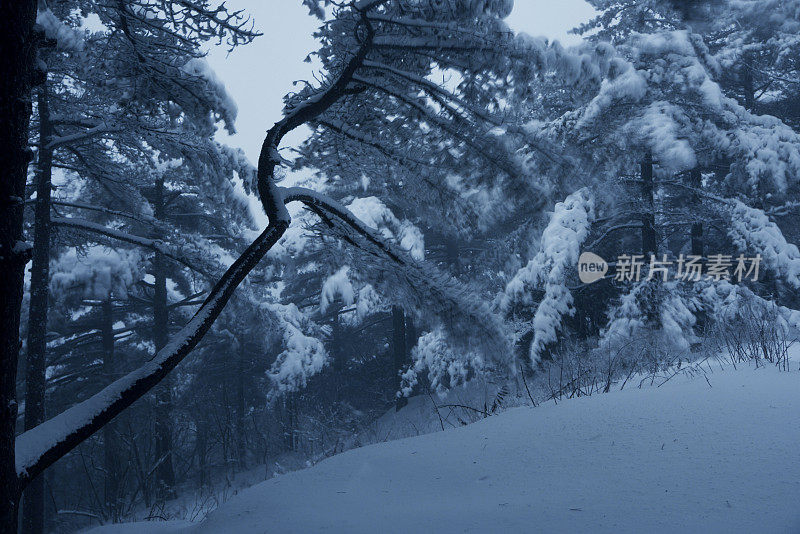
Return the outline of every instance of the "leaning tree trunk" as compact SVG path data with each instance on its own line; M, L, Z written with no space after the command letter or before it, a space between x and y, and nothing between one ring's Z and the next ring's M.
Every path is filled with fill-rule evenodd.
M45 421L46 341L48 314L49 285L50 237L51 231L50 210L53 151L48 146L52 133L49 109L49 98L46 80L38 89L39 141L38 161L36 168L36 192L33 259L32 258L25 383L25 404L24 427L28 431ZM25 490L23 497L22 532L26 534L41 534L44 529L44 478L41 474L33 480Z
M21 299L23 261L18 268L18 287L8 283L11 277L5 277L1 286L3 311L14 312L13 316L4 315L0 326L2 357L0 364L0 411L2 417L0 432L0 505L0 527L7 532L15 531L19 492L28 482L91 436L132 404L150 392L193 350L219 317L235 290L288 229L291 219L285 204L296 200L340 219L398 263L403 263L399 256L350 213L333 202L305 193L286 196L274 183L275 170L280 161L276 156L281 140L289 132L319 116L348 92L348 86L373 44L374 33L370 30L358 51L345 66L338 78L305 105L293 108L268 131L258 162L257 189L269 222L268 226L224 273L194 316L176 335L171 345L166 346L144 365L122 377L91 397L14 439L16 358L18 349L19 303ZM15 254L21 233L22 196L12 197L12 192L23 193L27 160L24 156L30 108L13 108L25 91L1 76L3 89L0 113L1 124L11 127L0 129L0 142L7 141L7 152L0 151L0 163L8 163L9 180L0 181L1 191L19 212L18 226L8 223L9 218L0 218L0 267L10 267L21 255ZM21 35L24 46L35 15L35 3L1 2L0 7L0 40L4 47L0 53L6 73L16 75L32 70L33 57L22 57L26 47L6 46L5 40ZM21 185L16 189L6 186L16 178L21 178ZM20 454L20 473L16 471L15 454ZM27 110L27 115L9 112L11 108ZM20 6L31 8L27 18Z
M405 314L403 308L398 306L392 306L392 326L393 338L392 342L393 354L394 392L396 393L400 391L402 384L401 373L404 371L407 364L406 321ZM397 398L395 409L398 411L408 403L407 397L401 396Z
M175 476L172 459L172 448L171 423L172 401L171 395L172 385L171 376L167 376L155 391L155 411L154 418L155 450L157 465L155 471L156 487L158 498L165 500L174 497ZM153 337L156 352L162 350L166 345L169 339L167 290L166 286L167 272L166 258L160 253L156 252L153 259L154 293L153 301L154 319ZM159 220L163 219L165 210L163 177L159 177L156 183L155 202L155 217Z
M117 438L117 430L115 422L111 421L103 427L102 433L103 437L104 461L104 485L103 492L105 512L110 519L115 522L119 520L119 473L117 457L119 453L119 442ZM115 358L115 344L113 310L113 302L110 294L108 298L102 304L101 329L103 356L103 371L104 377L109 383L117 379L118 367Z
M655 204L654 197L653 164L652 157L648 152L641 164L641 187L643 204L641 217L642 225L641 235L642 239L642 253L647 261L651 255L657 254L657 238L655 226Z
M17 365L20 347L19 330L25 266L29 258L29 252L24 245L22 231L23 211L28 164L31 158L28 131L31 114L30 90L33 83L35 58L35 37L33 29L36 16L36 1L31 0L0 1L0 110L0 167L4 176L0 181L0 277L0 482L0 532L15 532L17 528L17 512L20 488L17 478L15 464L15 431L17 416L16 389Z

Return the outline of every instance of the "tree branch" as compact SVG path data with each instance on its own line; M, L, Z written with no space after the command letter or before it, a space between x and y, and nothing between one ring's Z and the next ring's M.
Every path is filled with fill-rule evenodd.
M206 276L210 276L208 272L194 265L188 260L167 246L162 241L142 237L130 234L79 218L53 217L50 222L56 226L67 227L82 230L101 235L150 249L174 260L192 270Z

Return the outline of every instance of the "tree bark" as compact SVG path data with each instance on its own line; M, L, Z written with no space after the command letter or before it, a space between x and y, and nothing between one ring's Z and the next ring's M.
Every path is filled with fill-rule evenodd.
M753 58L752 54L746 53L744 56L742 64L740 68L741 85L745 103L745 108L752 113L756 113L756 106L755 91L752 68Z
M119 477L118 466L119 444L117 438L117 429L115 423L112 421L103 427L104 471L104 506L109 519L115 522L119 520ZM118 367L115 358L115 349L113 309L113 302L110 294L108 299L102 303L101 329L103 356L103 375L111 381L117 379Z
M30 95L34 74L36 38L33 30L36 16L36 2L32 0L0 1L0 102L0 167L4 175L0 182L0 281L0 481L0 531L15 532L17 528L17 515L21 486L17 482L15 463L15 431L17 416L16 388L17 366L20 346L19 331L25 267L31 252L24 246L22 229L26 179L31 153L28 147L30 118L32 111Z
M52 126L50 121L48 88L46 81L38 89L39 141L38 159L36 169L36 193L33 256L32 260L25 383L25 406L24 429L29 430L45 421L46 364L46 340L48 316L50 244L51 227L50 211L53 151L47 147L52 135ZM44 531L45 499L44 477L39 476L27 487L23 496L22 532L26 534L40 534Z
M155 471L156 488L158 498L163 500L174 498L175 477L172 456L171 416L172 408L172 382L169 376L156 388L155 396L154 432L155 436L155 453L158 464ZM162 350L166 345L169 339L169 320L167 296L167 266L164 256L156 251L153 261L154 290L153 305L154 316L153 337L156 352ZM163 220L165 213L164 190L164 179L161 175L156 182L154 215L157 220Z
M235 441L237 460L239 470L246 470L246 460L245 419L246 415L245 390L245 374L247 353L244 332L239 337L239 346L235 381L236 385L235 418Z
M395 393L399 392L402 385L401 372L404 371L407 364L406 324L405 314L403 308L398 306L392 306L392 323L393 339L392 343L393 351L393 357L394 389ZM401 396L397 397L395 409L398 411L408 404L407 397Z
M702 257L704 254L703 227L702 221L699 219L692 223L691 230L691 254ZM690 183L691 187L699 189L702 187L702 176L700 168L694 168L690 174ZM692 206L695 217L700 217L700 208L702 201L699 194L694 193L692 200Z
M648 153L641 163L641 182L643 206L641 218L642 222L642 228L641 232L642 242L642 253L647 261L651 254L655 255L657 251L657 238L655 226L655 207L654 194L653 165L652 156Z

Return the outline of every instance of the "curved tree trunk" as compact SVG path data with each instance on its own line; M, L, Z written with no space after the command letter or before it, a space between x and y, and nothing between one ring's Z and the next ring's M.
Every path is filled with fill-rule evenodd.
M0 369L0 409L4 409L0 434L0 476L6 483L0 486L0 527L6 532L16 531L17 505L21 489L48 467L106 425L129 406L150 392L194 349L219 316L237 287L283 235L292 221L284 203L291 201L274 182L275 167L279 164L278 146L287 133L319 116L345 94L355 71L363 62L372 46L374 35L370 30L357 53L352 57L339 76L321 93L303 105L296 106L268 131L259 160L256 185L270 224L236 261L230 266L193 317L150 361L112 383L101 391L82 402L14 439L15 408L14 397L23 262L19 266L18 286L0 285L0 294L17 299L9 305L2 298L3 310L15 313L0 323L0 334L9 334L2 338L2 365ZM349 212L335 202L301 191L294 192L307 204L335 215L396 261L403 262L393 251ZM35 15L35 4L30 2L30 21L17 13L22 2L2 2L0 6L0 33L5 39L21 32L15 25L32 28ZM22 138L7 135L6 129L0 130L0 141L7 141L12 155L14 147L21 147L18 156L24 155L30 109L28 105L26 115L13 115L13 125L21 126ZM22 196L18 196L19 224L15 227L0 217L0 245L10 252L21 235ZM8 158L9 152L0 152L3 158L0 163L17 163L20 172L13 176L22 178L17 194L23 194L27 160ZM0 61L10 61L12 68L8 72L19 72L20 50L8 50L9 54L0 54ZM8 115L0 118L12 118L4 107L0 112ZM32 55L29 63L23 62L32 70ZM6 255L3 268L10 263ZM24 95L24 91L17 90L16 96ZM4 105L15 99L5 99ZM0 181L4 188L8 181Z

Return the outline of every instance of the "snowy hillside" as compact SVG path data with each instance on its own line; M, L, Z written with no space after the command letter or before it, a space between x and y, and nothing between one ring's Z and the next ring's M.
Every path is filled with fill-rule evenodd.
M800 510L796 504L800 489L800 375L796 372L780 372L772 367L740 369L715 367L707 376L677 376L661 387L636 388L530 408L517 408L461 428L356 449L331 458L309 469L280 476L248 489L218 509L201 524L147 524L161 532L207 533L320 532L581 532L800 532ZM143 531L145 524L98 528L93 534Z

